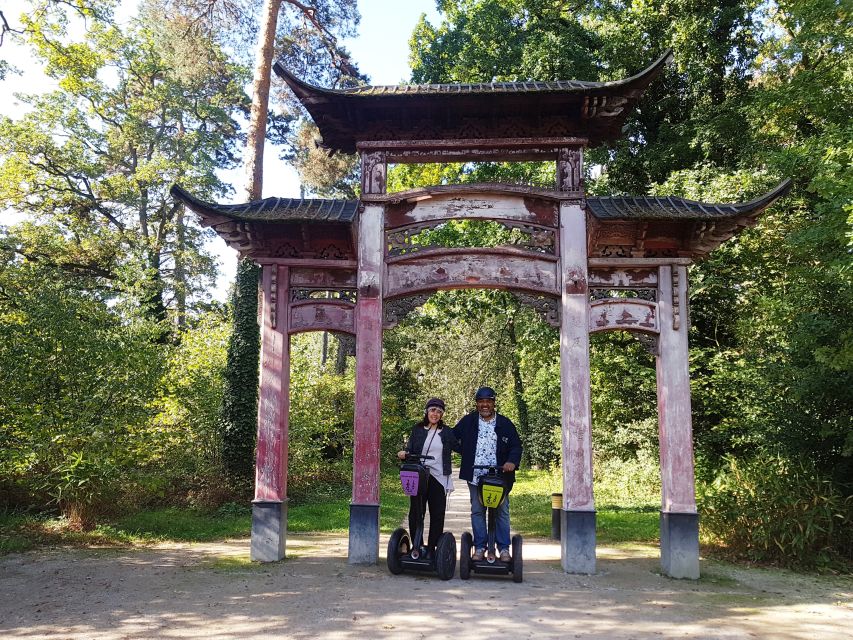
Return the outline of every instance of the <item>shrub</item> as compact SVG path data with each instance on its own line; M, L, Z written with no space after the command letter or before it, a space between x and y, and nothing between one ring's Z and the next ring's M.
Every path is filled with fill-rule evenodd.
M723 545L738 557L793 567L820 567L850 560L853 549L853 497L844 497L830 481L806 460L793 461L777 455L763 454L747 460L726 459L726 465L711 484L703 488L700 495L701 521L705 536Z

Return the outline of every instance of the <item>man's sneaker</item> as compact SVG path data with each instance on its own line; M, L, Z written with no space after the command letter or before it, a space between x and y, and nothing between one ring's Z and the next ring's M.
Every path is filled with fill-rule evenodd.
M472 557L472 560L476 562L483 561L485 554L485 549L476 549Z
M500 553L500 561L503 562L509 562L511 558L510 554L508 549L503 549Z

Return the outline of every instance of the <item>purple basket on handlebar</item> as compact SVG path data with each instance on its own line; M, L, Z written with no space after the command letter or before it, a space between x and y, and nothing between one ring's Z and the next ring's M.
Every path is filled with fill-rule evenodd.
M426 493L426 487L429 472L423 465L407 463L401 466L400 475L401 484L405 495L412 497Z

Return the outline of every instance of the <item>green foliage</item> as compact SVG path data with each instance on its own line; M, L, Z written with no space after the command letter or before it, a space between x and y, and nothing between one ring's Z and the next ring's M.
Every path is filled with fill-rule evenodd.
M648 483L648 473L644 470L639 473L626 475L622 473L625 469L611 466L603 472L596 467L596 499L597 503L596 518L597 525L596 536L597 541L604 544L637 543L655 543L659 537L659 519L658 506L644 503L644 498L655 492L654 483ZM551 536L551 494L562 492L562 479L560 470L546 471L519 471L510 497L513 531L528 536L547 538ZM634 493L639 499L629 505L626 501L617 500L618 507L601 501L599 490L600 486L617 488ZM659 504L659 485L653 501ZM651 469L646 463L645 469Z
M260 333L257 314L259 268L251 260L243 259L239 263L231 302L233 329L229 339L221 411L223 462L226 471L235 483L250 486L254 476L254 455L257 426Z
M0 206L28 214L33 231L19 239L18 254L97 277L116 294L142 305L158 321L169 316L180 327L212 279L215 264L202 245L207 235L167 193L172 182L179 182L202 196L224 195L229 189L214 172L234 166L239 127L235 118L246 101L242 88L246 73L228 61L223 52L210 42L195 41L197 57L205 60L204 70L176 58L157 28L164 26L156 21L134 22L124 31L112 22L108 13L88 13L81 40L73 39L66 14L51 10L24 16L22 42L59 87L50 93L18 97L29 108L18 119L0 118ZM52 243L42 243L38 228L50 228Z
M723 545L737 557L795 567L828 566L838 561L848 562L853 554L853 497L844 498L825 474L820 473L808 459L794 461L778 456L764 454L748 460L740 461L732 457L726 458L726 465L713 482L704 489L701 501L701 522L703 530L712 540Z
M156 457L138 472L136 483L125 488L124 499L128 507L171 499L180 504L179 496L186 494L189 506L200 507L214 506L232 497L228 483L224 479L222 433L219 412L222 403L227 342L230 334L230 325L221 311L211 311L195 320L180 333L180 342L169 350L167 363L157 396L151 404L156 413L151 420L152 427L162 434Z
M163 365L162 355L153 342L159 327L133 315L122 315L96 293L76 289L78 282L53 269L43 269L31 263L8 262L0 267L0 386L5 390L0 398L0 476L36 496L45 495L59 505L75 526L90 527L95 509L108 501L136 466L146 461L160 435L148 425L148 400L152 396Z

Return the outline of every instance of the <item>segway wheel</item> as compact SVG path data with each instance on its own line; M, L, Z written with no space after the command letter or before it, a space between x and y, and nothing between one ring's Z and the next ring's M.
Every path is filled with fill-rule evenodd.
M513 581L516 583L521 583L523 579L523 568L522 545L523 542L521 534L513 536L511 541L512 545L512 565Z
M403 568L401 560L402 556L408 553L411 547L409 536L406 530L402 528L398 528L392 533L388 543L387 552L387 565L390 573L397 575L403 572Z
M472 535L468 532L464 532L461 537L460 544L460 556L459 560L460 570L460 578L467 581L470 577L471 552L473 544L473 540Z
M456 564L456 543L455 538L451 532L444 532L439 538L436 547L435 554L436 570L439 577L443 580L448 580L452 578L455 572Z

